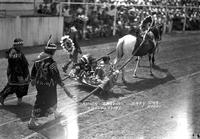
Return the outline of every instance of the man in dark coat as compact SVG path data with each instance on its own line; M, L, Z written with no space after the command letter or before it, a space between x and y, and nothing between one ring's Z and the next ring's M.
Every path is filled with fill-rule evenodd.
M30 78L30 75L28 67L29 65L27 60L25 56L21 51L21 47L23 46L23 40L19 38L16 38L14 41L13 47L12 47L7 51L6 56L6 57L8 60L7 76L8 82L4 89L0 92L0 102L3 106L4 105L4 101L8 95L15 93L18 99L18 104L21 104L23 95L24 96L27 95L28 91L29 82Z
M49 44L44 48L44 52L41 53L35 61L31 72L31 84L36 86L37 92L36 100L34 106L32 113L32 115L28 125L30 129L38 125L36 121L37 117L43 117L53 113L55 117L59 116L57 110L56 112L57 104L57 85L60 85L64 90L67 95L71 98L73 98L73 97L68 90L65 85L62 81L60 75L57 65L53 58L53 56L57 48L58 47L54 44Z
M62 68L64 72L66 72L68 68L68 67L72 62L73 64L77 63L78 58L78 54L82 54L82 51L79 45L78 40L78 36L76 28L73 26L71 27L70 28L68 33L66 33L70 36L69 37L66 35L62 37L60 42L62 47L69 52L69 62L65 64L64 65ZM70 45L67 43L70 38L72 41L71 43L73 44Z

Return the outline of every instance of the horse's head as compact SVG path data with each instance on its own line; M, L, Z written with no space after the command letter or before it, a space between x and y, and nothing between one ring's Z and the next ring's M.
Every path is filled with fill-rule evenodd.
M72 49L74 46L74 44L72 40L69 36L70 35L66 35L62 37L61 38L61 42L60 40L61 46L63 49L64 50L69 52L73 50Z

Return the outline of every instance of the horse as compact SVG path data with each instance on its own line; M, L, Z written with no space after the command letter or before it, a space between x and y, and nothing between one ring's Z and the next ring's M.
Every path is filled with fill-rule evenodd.
M158 42L162 40L163 28L163 24L158 24L154 25L154 26L150 28L150 32L152 32L154 36L155 40L155 42L156 46L158 46ZM138 27L134 26L133 26L129 32L129 34L135 35L140 37L139 32L140 34L140 29ZM154 51L152 57L152 63L155 64L155 53L156 51ZM140 62L140 58L142 57L137 57L138 63ZM157 52L159 51L159 47L156 47L157 49L156 48Z
M134 34L128 34L120 38L117 43L116 50L116 56L113 63L115 65L121 60L124 55L128 56L132 56L133 54L138 57L137 63L134 72L134 77L136 77L136 73L138 66L140 57L147 55L149 56L150 72L151 75L153 75L152 68L153 63L154 65L155 60L154 56L158 45L158 41L161 36L160 35L160 30L157 29L152 27L149 31L147 36L146 34L144 38L143 38L138 35ZM122 80L125 81L124 74L124 67L122 70Z
M152 52L152 64L155 65L155 53L159 51L158 43L161 41L162 37L163 29L163 25L161 24L154 26L150 28L150 33L151 31L150 35L153 35L155 39L154 41L155 45L156 46L154 50L156 50ZM137 59L138 62L137 63L135 70L134 76L136 76L136 72L138 65L139 67L140 59L143 57L138 56ZM154 34L151 34L152 33Z

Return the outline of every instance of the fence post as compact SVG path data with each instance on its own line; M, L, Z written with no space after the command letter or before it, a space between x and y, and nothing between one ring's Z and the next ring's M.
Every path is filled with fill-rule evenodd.
M62 16L62 5L63 5L61 1L59 4L59 16Z
M87 21L84 21L83 32L83 39L86 39L86 33ZM88 3L87 5L86 0L84 1L85 3L85 17L88 17Z
M168 18L167 20L168 12L168 7L166 5L165 9L166 8L165 12L164 25L163 30L163 34L166 34L167 26L168 20L167 22Z
M185 31L186 25L186 19L187 21L186 17L187 19L186 15L187 13L185 5L184 5L183 9L184 11L184 15L183 28L183 33Z
M113 24L113 36L117 35L116 34L116 28L117 14L117 5L115 5L115 12Z
M21 19L18 15L15 19L15 29L16 33L15 36L21 38Z

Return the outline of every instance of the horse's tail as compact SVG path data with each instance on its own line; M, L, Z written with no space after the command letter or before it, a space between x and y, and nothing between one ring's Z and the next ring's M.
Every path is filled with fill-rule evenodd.
M124 54L123 49L124 39L120 38L122 39L119 39L116 47L116 58L114 60L113 64L115 65L118 61L119 60L123 57Z

